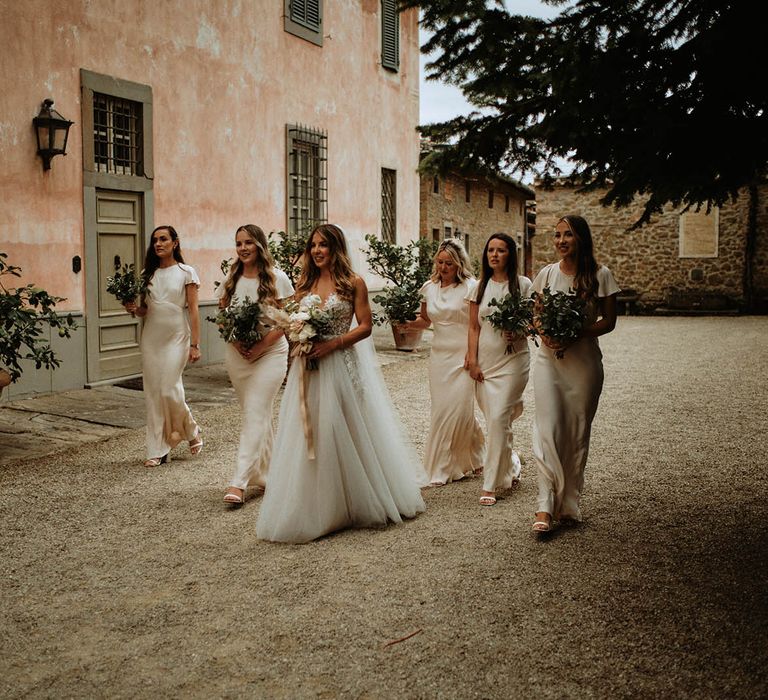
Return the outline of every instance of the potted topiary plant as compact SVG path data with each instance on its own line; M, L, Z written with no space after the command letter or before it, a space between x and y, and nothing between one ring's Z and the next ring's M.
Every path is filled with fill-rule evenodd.
M402 324L417 318L421 301L419 291L432 272L432 261L436 248L436 243L422 238L402 246L368 235L365 239L368 245L366 259L371 271L391 283L384 288L381 293L373 297L373 301L381 306L382 312L374 314L374 323L379 326L387 322L391 325L396 348L403 351L411 351L417 347L421 339L422 331L405 329Z
M41 337L46 326L57 328L60 336L69 338L71 329L76 328L76 323L70 314L63 316L58 315L54 310L55 305L65 299L49 295L46 291L31 284L21 287L6 287L1 278L8 276L21 277L21 268L7 263L8 254L0 252L0 391L21 376L23 371L19 361L26 359L34 361L37 369L43 366L49 369L59 367L60 363L49 344Z

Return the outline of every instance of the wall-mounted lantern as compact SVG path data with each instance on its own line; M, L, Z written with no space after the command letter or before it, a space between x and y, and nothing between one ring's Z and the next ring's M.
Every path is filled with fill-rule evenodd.
M66 147L69 129L74 122L67 120L53 108L54 101L49 98L44 100L42 107L37 117L32 120L36 133L38 149L37 153L42 157L44 170L50 170L50 161L56 155L66 155Z

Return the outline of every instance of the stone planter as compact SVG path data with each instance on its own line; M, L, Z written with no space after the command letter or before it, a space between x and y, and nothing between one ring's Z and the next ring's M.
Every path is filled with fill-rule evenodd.
M409 352L418 349L423 334L423 330L411 330L397 324L391 324L396 349L400 351Z

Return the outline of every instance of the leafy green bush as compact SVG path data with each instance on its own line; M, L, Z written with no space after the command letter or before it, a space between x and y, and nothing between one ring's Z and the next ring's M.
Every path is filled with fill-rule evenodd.
M52 349L42 336L46 326L57 329L60 337L69 338L71 329L77 328L77 324L70 314L61 317L53 310L56 304L65 299L49 295L45 290L30 284L19 288L7 287L1 279L7 276L21 277L21 268L7 263L8 254L0 252L0 367L4 367L14 382L24 373L19 361L26 359L34 361L37 370L44 366L49 369L60 367L60 361L55 355Z
M416 318L420 305L419 289L430 277L433 264L433 258L437 248L437 243L421 238L404 246L382 240L372 235L367 235L365 239L368 245L366 260L371 271L391 283L379 294L373 297L373 301L382 306L383 314L374 313L374 324L381 325L388 322L394 326Z
M293 234L288 234L282 231L269 233L269 248L277 266L287 274L294 286L301 272L300 261L303 254L310 231Z

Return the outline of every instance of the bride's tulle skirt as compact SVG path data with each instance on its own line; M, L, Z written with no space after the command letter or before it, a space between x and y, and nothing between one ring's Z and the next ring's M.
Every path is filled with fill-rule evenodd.
M343 528L380 526L414 516L426 509L419 489L426 478L395 413L377 365L359 345L332 353L319 361L317 370L306 370L306 403L312 428L316 459L309 459L303 427L300 401L301 357L293 362L282 401L266 491L257 524L257 536L262 539L285 542L306 542Z

